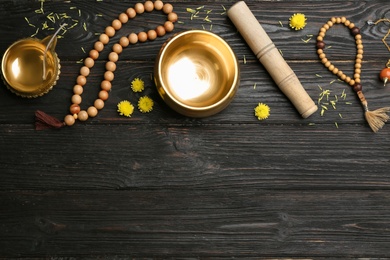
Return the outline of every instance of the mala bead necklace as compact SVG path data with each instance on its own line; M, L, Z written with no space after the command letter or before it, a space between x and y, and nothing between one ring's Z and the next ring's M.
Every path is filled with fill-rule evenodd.
M71 126L75 124L76 120L85 121L90 117L95 117L104 106L104 102L108 99L114 77L114 73L116 69L116 63L120 54L122 53L123 49L130 45L139 42L154 41L157 37L161 37L174 30L174 24L178 19L177 14L173 12L173 5L158 0L154 2L147 0L144 4L140 3L136 3L134 8L130 7L123 13L121 13L117 19L113 20L111 25L106 27L104 32L100 35L99 40L95 42L94 47L89 53L89 57L84 60L84 65L80 68L80 73L73 88L72 104L69 109L70 114L66 115L63 122L41 111L36 111L36 129L40 130L48 128L60 128L64 126ZM121 29L123 24L127 23L131 19L135 18L137 14L141 14L145 12L151 12L155 10L161 11L167 15L167 21L162 25L157 26L155 30L150 30L146 32L131 33L127 36L121 37L118 43L115 43L112 48L112 52L108 56L108 60L105 66L106 71L104 74L104 78L100 85L101 89L93 105L84 110L81 109L82 97L83 89L87 82L87 78L89 74L100 54L113 36Z
M386 107L378 109L374 111L369 111L368 107L368 103L362 91L361 76L360 78L362 64L363 54L363 48L362 37L360 33L360 29L351 22L344 17L332 17L329 21L322 26L317 37L317 53L322 62L326 68L345 82L350 85L357 94L364 109L365 113L365 117L369 125L374 132L376 132L383 127L385 123L389 118L389 117L386 113L390 111L390 107ZM350 29L351 33L355 38L357 52L355 62L355 68L353 78L349 77L331 63L327 58L325 52L324 54L325 44L324 39L327 31L335 24L340 24L344 25Z

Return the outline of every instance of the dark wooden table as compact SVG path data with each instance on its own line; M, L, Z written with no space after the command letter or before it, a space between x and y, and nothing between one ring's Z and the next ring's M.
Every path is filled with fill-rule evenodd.
M161 46L173 33L149 42L128 47L121 55L109 99L98 116L70 127L55 130L35 131L34 126L34 112L39 109L61 119L68 113L73 86L84 58L106 26L122 12L135 5L136 1L49 1L5 0L0 3L0 47L2 53L16 40L33 35L42 38L54 32L41 24L58 28L60 15L79 22L59 39L56 50L61 60L61 75L57 85L46 95L32 100L16 96L2 84L0 91L0 258L114 259L159 257L174 258L381 258L390 257L390 125L374 134L364 119L362 108L353 90L324 68L316 54L315 39L320 27L332 16L345 16L361 28L365 50L362 75L363 88L372 109L390 105L390 84L385 88L377 76L390 57L390 53L381 40L390 28L389 24L368 25L367 21L390 16L389 0L358 1L247 1L248 5L297 75L310 96L317 102L323 90L330 90L329 100L338 99L336 109L326 105L328 109L321 115L322 107L309 118L303 119L278 88L224 13L236 1L171 1L179 17L174 33L190 29L205 29L218 34L230 44L240 61L241 83L237 94L228 108L216 115L201 119L184 117L170 109L159 96L152 80L154 61ZM349 76L354 68L355 44L347 29L341 26L330 30L327 35L328 55ZM116 110L117 103L126 99L135 104L140 94L131 92L130 83L137 76L145 81L145 91L155 102L154 111L145 115L136 110L131 118L121 117ZM92 70L83 94L82 106L89 107L96 98L110 47L106 47ZM109 45L128 33L153 29L167 18L162 13L155 11L137 17L121 29ZM288 27L289 16L299 12L307 16L307 26L298 32ZM267 120L258 121L252 110L260 102L270 105L271 115ZM193 18L187 8L200 10L198 16Z

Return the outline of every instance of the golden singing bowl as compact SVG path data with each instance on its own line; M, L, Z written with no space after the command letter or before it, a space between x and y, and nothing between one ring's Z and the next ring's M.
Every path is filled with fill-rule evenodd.
M215 34L208 31L196 30L181 32L168 40L162 47L156 61L154 75L156 86L161 97L172 109L186 116L193 117L205 117L218 113L228 106L232 100L239 86L239 65L236 56L228 44L220 37Z
M59 77L60 71L60 65L59 60L52 47L46 54L46 59L45 68L43 68L44 55L48 38L41 40L33 38L29 38L20 40L12 44L5 52L2 59L2 73L3 81L10 90L19 96L31 98L40 96L52 89Z

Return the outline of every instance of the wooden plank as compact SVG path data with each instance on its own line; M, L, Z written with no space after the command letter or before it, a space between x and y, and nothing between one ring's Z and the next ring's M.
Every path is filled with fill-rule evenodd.
M0 244L0 252L3 257L35 257L45 255L61 257L106 257L107 255L121 257L257 257L262 256L270 258L287 257L332 257L337 256L345 258L384 257L388 256L389 240L389 231L390 197L388 192L378 191L264 191L256 189L239 189L193 190L119 191L56 191L40 192L26 191L0 192L0 204L8 210L1 215Z
M2 172L1 190L26 189L125 189L129 188L152 189L187 188L201 188L242 187L282 189L389 189L390 181L388 174L390 151L389 127L375 136L367 126L340 125L338 129L332 124L325 126L310 126L277 124L229 125L195 125L192 121L177 126L152 123L127 125L96 125L81 125L59 131L48 131L36 132L28 126L1 126L2 155L0 161Z

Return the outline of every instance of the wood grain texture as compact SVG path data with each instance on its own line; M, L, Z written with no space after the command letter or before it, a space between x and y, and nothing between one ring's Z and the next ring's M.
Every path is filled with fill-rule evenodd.
M389 17L390 7L387 0L359 1L289 1L245 1L298 77L310 96L317 103L322 90L331 90L330 100L338 99L336 109L331 107L321 116L321 110L304 120L280 91L223 12L237 1L171 1L179 17L175 32L191 29L210 30L225 39L233 49L240 63L241 73L240 88L230 106L217 115L200 119L187 118L171 110L160 98L153 83L153 70L155 58L161 46L173 33L153 41L128 47L120 56L110 97L97 117L69 128L45 131L34 131L34 111L40 109L60 119L68 113L73 86L84 58L106 26L123 11L134 5L136 1L44 1L44 15L34 12L41 7L40 1L6 0L0 3L0 53L4 52L12 42L35 33L51 12L65 13L79 22L72 30L68 30L58 42L57 52L61 60L61 75L57 85L45 96L35 99L25 99L15 96L2 83L0 96L0 259L115 259L156 258L191 259L344 259L348 258L385 259L390 257L390 202L390 125L385 126L378 134L373 134L364 119L362 109L353 91L323 67L316 54L315 38L320 27L332 16L345 16L361 28L365 48L362 74L363 88L371 109L389 106L390 92L377 77L389 58L389 53L381 40L389 28L388 23L370 27L365 21ZM119 31L99 57L84 89L83 104L87 108L96 98L109 51L122 35L154 28L166 19L160 12L139 15ZM328 31L326 38L328 57L347 74L351 74L354 66L355 44L345 28L337 26ZM135 104L140 96L148 94L155 102L154 110L147 115L136 111L131 118L119 117L115 105L126 98ZM288 27L288 18L295 12L304 13L308 19L304 31L294 31ZM253 109L260 101L271 106L271 115L266 121L258 121L253 114ZM132 93L130 83L136 76L145 80L146 88L142 94ZM186 9L203 7L210 13L203 12L193 19ZM39 29L37 36L41 38L53 32ZM211 23L204 20L207 15Z
M203 191L195 190L117 191L95 191L87 193L83 191L45 192L1 192L3 205L8 207L8 211L3 215L2 223L5 227L3 233L11 239L0 241L4 253L13 256L39 256L43 254L55 255L59 257L71 255L75 257L109 255L133 257L160 257L164 254L177 258L186 257L248 257L261 255L268 258L287 257L320 257L336 255L343 258L364 256L383 257L387 255L383 250L389 243L389 194L373 191L286 191L261 191L249 189L221 190ZM122 197L118 201L118 193Z

